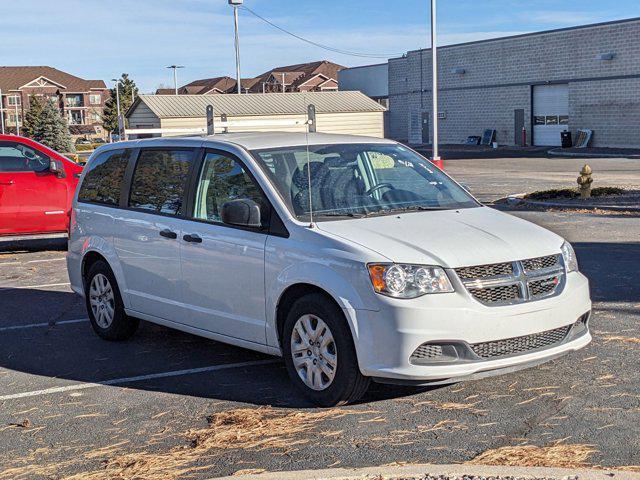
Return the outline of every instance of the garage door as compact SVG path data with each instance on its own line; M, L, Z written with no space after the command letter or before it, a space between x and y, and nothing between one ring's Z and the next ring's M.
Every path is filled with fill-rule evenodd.
M548 85L534 86L533 94L534 138L534 142L536 146L561 146L561 132L569 129L569 91L568 84L559 84L557 85Z

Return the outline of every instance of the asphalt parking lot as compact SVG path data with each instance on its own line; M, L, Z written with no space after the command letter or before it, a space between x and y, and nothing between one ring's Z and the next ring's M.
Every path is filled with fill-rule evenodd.
M567 461L611 467L640 466L640 284L635 277L640 260L640 222L637 215L606 215L518 210L513 213L555 231L574 243L583 272L591 279L594 310L591 326L595 341L583 350L533 369L489 379L427 389L375 385L359 405L322 411L311 406L293 390L280 360L146 323L132 340L122 343L106 343L91 332L82 300L71 292L66 273L64 240L30 242L0 246L0 479L63 478L208 478L240 472L382 465L394 463L452 463L469 461L485 452L502 447L566 445ZM451 162L461 181L473 180L471 167ZM486 194L497 196L497 187L490 187Z

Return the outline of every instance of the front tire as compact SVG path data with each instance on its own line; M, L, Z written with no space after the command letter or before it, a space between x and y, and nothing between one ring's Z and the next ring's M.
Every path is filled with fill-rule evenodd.
M139 325L139 320L126 315L120 292L114 275L109 266L103 260L98 260L90 266L85 281L85 299L90 321L95 332L103 339L113 341L125 340L133 336Z
M358 366L357 357L350 330L343 312L335 303L321 294L314 293L303 296L292 305L285 322L282 340L282 346L286 368L293 383L302 393L315 403L324 407L338 406L358 400L367 390L370 380L361 374Z

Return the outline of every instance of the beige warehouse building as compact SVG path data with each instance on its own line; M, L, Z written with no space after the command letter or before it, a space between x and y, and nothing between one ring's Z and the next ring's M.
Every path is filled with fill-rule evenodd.
M228 122L237 122L239 126L229 126L228 132L249 131L277 131L302 132L306 130L307 108L309 104L314 104L316 111L316 128L318 132L384 137L384 107L360 92L342 92L273 93L261 94L193 95L140 95L126 113L130 129L163 129L162 136L180 135L189 130L206 129L206 109L208 105L214 106L214 123L220 123L224 116ZM160 133L131 135L131 139L137 137L159 136ZM222 126L216 126L216 133L223 131Z

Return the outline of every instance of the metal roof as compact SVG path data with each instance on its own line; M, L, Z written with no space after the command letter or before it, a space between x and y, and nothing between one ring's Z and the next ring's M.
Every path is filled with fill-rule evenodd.
M158 118L194 118L205 117L206 108L209 104L213 106L216 115L225 114L229 116L247 116L289 114L306 114L308 104L314 104L318 113L378 112L382 112L386 110L383 106L358 91L276 93L193 95L140 95L129 110L126 115L130 116L140 103L144 103Z

